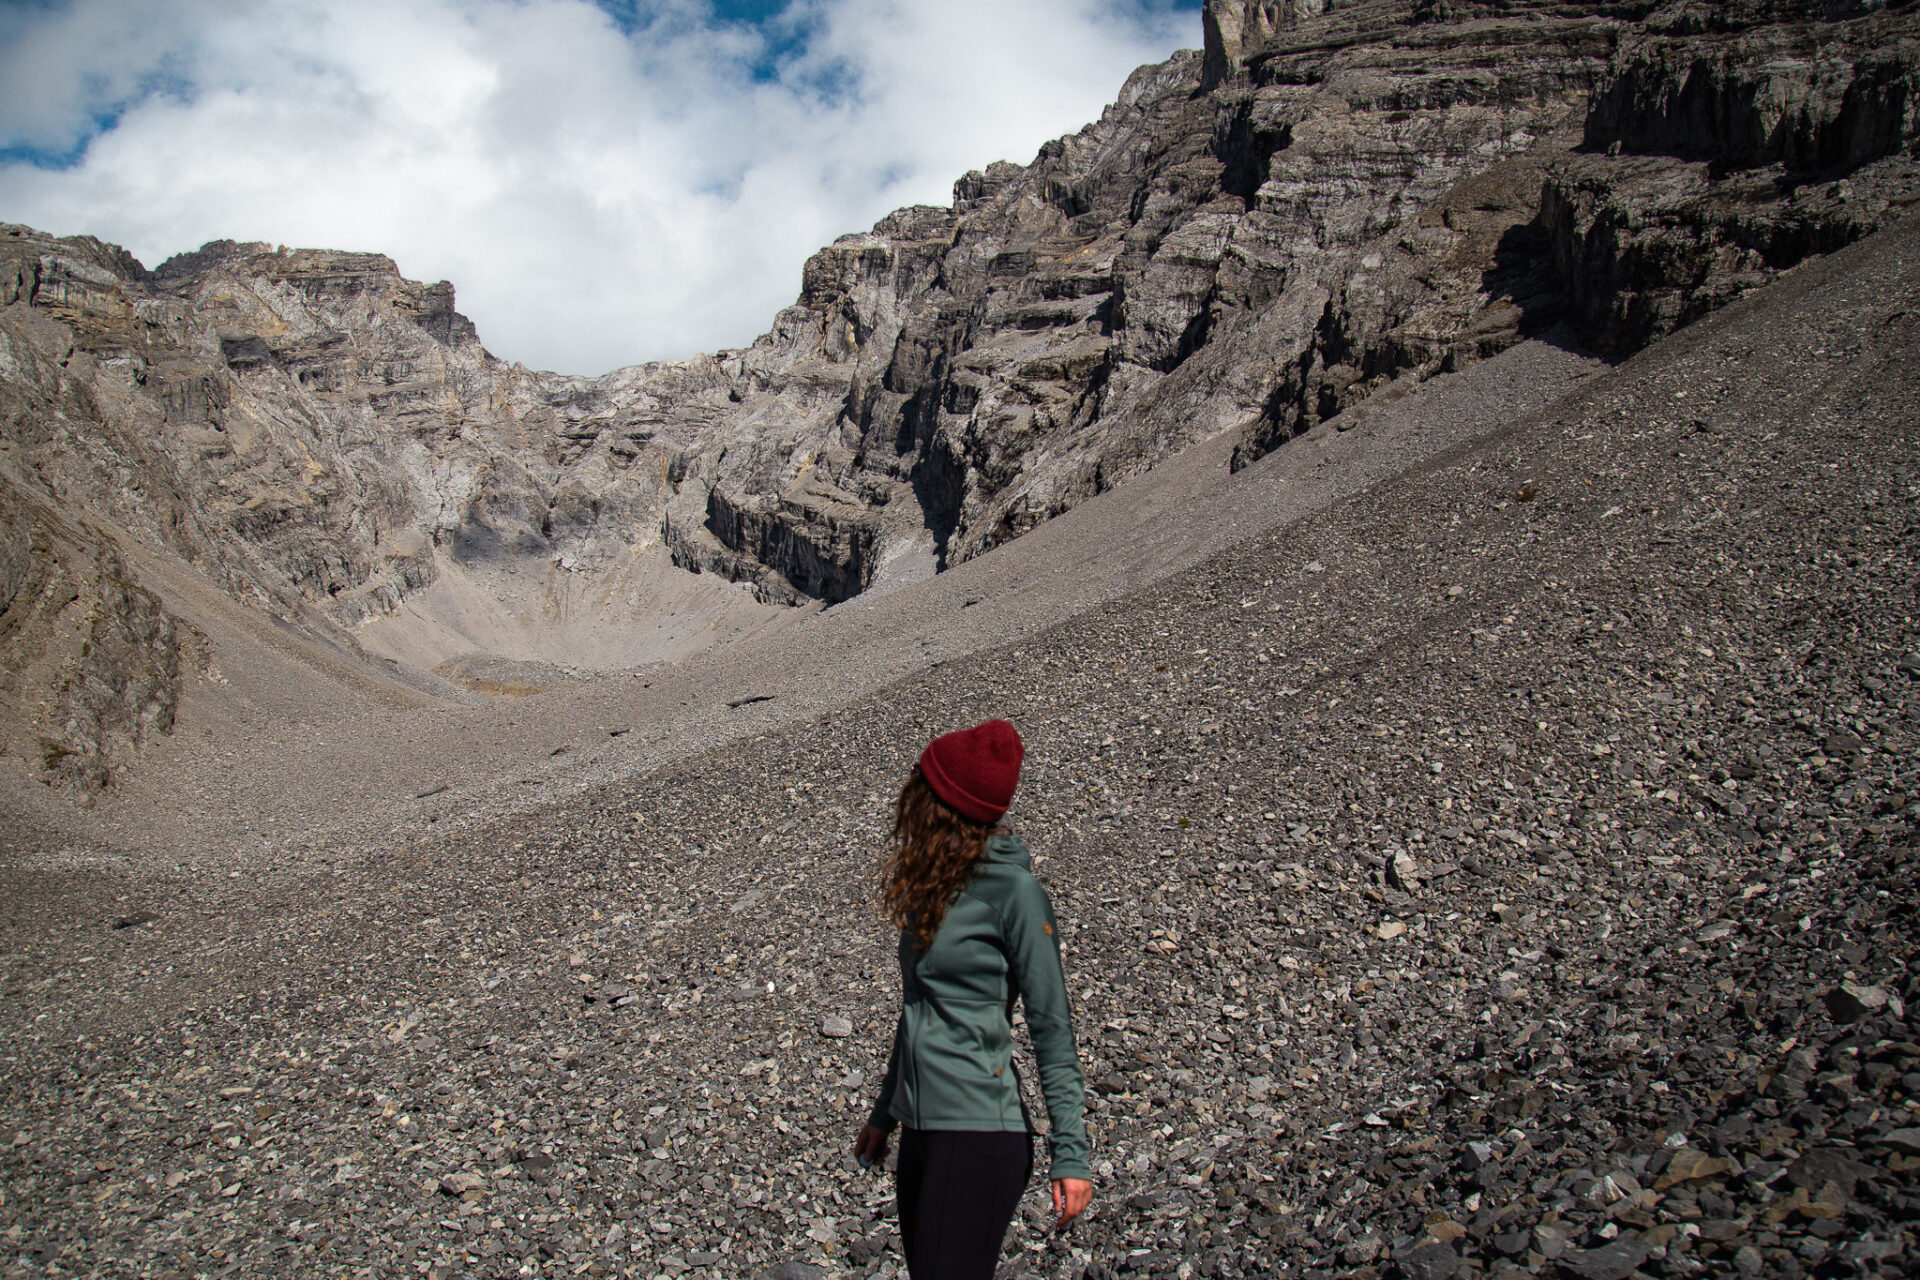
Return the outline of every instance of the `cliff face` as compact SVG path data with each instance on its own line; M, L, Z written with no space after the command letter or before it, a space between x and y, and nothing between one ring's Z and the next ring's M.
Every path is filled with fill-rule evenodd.
M184 671L183 641L191 638L153 594L135 583L113 544L96 530L72 525L21 492L0 473L0 714L0 752L25 760L46 780L71 785L83 792L100 791L152 736L171 732Z
M715 516L694 532L726 545L687 559L740 573L738 557L828 600L981 553L1200 437L1235 428L1247 460L1384 390L1477 360L1566 319L1595 347L1624 355L1808 257L1858 239L1913 202L1918 20L1912 3L1877 10L1785 5L1714 6L1365 4L1326 9L1314 0L1216 0L1205 12L1206 52L1138 72L1098 124L1046 147L1029 167L998 165L957 183L952 210L907 210L815 257L799 304L742 362L753 374L734 422L780 420L781 429L706 465Z
M1824 9L1815 12L1663 11L1627 37L1588 113L1581 152L1556 162L1542 200L1541 221L1551 237L1556 276L1583 328L1604 348L1627 353L1707 312L1811 255L1829 252L1865 235L1920 197L1920 20L1911 3L1832 20Z
M1916 200L1920 22L1914 5L1459 3L1454 0L1211 0L1203 49L1134 73L1102 118L1021 166L1000 163L960 179L950 208L906 208L812 257L796 301L751 348L576 379L536 373L491 358L443 285L421 286L380 256L217 243L148 271L113 246L0 227L0 435L12 487L38 511L83 511L188 560L233 595L332 637L429 666L475 652L618 665L718 641L781 611L911 581L994 547L1198 439L1233 430L1246 460L1371 397L1479 359L1563 320L1598 348L1627 353L1803 259L1867 234ZM596 618L621 635L655 625L645 645L565 630Z
M406 281L386 257L219 243L148 271L111 246L0 227L0 437L22 489L58 509L91 512L142 542L181 556L233 595L343 642L450 575L482 574L481 588L551 602L568 578L669 557L663 542L664 504L676 491L669 462L705 431L733 385L714 359L622 371L591 383L533 373L492 359L454 307L452 287Z
M406 521L410 445L460 377L460 351L429 339L423 323L435 323L433 292L398 280L390 262L370 255L274 254L262 246L213 245L150 276L114 250L81 242L48 242L20 228L6 228L0 301L26 304L6 312L16 364L5 388L14 454L46 492L102 510L137 536L172 547L233 592L292 613L328 601L349 621L355 608L377 608L409 585L409 558L387 537Z
M1404 377L1421 378L1499 350L1520 330L1571 320L1578 340L1605 352L1626 355L1814 254L1831 251L1879 227L1915 201L1915 75L1920 72L1920 23L1913 6L1672 5L1651 14L1637 6L1480 6L1442 2L1416 4L1410 29L1385 33L1367 5L1326 16L1320 30L1344 23L1357 43L1338 52L1377 69L1462 43L1440 101L1461 101L1460 83L1504 101L1526 100L1525 66L1539 57L1573 86L1575 68L1584 79L1566 130L1535 129L1529 145L1492 166L1479 167L1383 226L1375 241L1321 266L1327 302L1312 333L1282 338L1298 353L1248 432L1242 458L1256 456ZM1331 41L1273 37L1241 63L1256 95L1323 76ZM1557 31L1568 46L1556 54L1547 41Z
M808 267L801 303L744 361L780 371L746 389L741 416L783 417L783 436L762 434L709 471L719 514L704 530L772 568L822 584L827 599L976 556L1195 440L1270 418L1295 431L1413 370L1429 371L1497 350L1516 338L1524 315L1509 295L1532 285L1498 258L1503 235L1536 216L1545 150L1575 144L1587 95L1612 58L1617 31L1582 18L1405 28L1406 8L1376 5L1319 16L1313 4L1215 5L1207 10L1208 51L1137 72L1099 123L1044 148L1031 166L998 165L958 182L952 210L908 210L819 254Z

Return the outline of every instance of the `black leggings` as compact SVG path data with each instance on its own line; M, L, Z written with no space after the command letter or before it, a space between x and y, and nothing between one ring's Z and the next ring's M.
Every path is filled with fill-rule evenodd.
M901 1233L912 1280L992 1280L1006 1232L1032 1169L1032 1141L1027 1133L901 1129L896 1176Z

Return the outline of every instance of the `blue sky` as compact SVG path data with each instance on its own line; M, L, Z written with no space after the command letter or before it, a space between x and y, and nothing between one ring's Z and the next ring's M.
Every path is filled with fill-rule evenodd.
M573 373L748 343L794 297L807 253L905 203L946 203L955 177L998 159L1029 160L1041 143L1095 119L1133 67L1200 43L1198 0L537 0L0 0L0 219L122 243L150 265L215 237L387 252L418 279L449 278L496 355Z

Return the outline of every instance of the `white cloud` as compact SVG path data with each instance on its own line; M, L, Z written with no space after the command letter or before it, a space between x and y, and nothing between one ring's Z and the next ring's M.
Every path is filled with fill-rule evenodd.
M418 279L449 278L494 353L540 367L580 373L749 342L794 295L807 253L905 203L947 203L954 178L997 159L1029 160L1042 142L1094 119L1133 68L1198 41L1198 14L1170 11L1175 0L800 0L769 27L718 22L705 0L653 0L627 33L588 0L74 0L55 9L13 8L0 28L0 129L14 145L61 155L127 103L70 168L0 164L0 217L64 234L89 233L124 245L149 265L215 237L385 252Z

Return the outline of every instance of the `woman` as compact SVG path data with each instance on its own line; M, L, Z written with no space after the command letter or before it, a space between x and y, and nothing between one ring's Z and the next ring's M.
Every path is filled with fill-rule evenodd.
M1091 1196L1084 1122L1084 1085L1075 1049L1054 914L1021 842L1000 824L1017 784L1024 745L1011 723L995 720L933 740L899 796L881 894L888 915L899 927L903 1004L881 1093L854 1146L863 1166L883 1161L894 1124L904 1124L896 1173L899 1219L913 1280L989 1280L1032 1165L1031 1128L1011 1061L1011 1017L1016 1000L1023 1000L1048 1115L1052 1198L1060 1227L1084 1211Z

